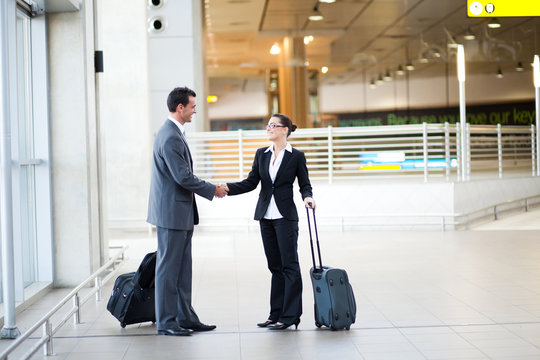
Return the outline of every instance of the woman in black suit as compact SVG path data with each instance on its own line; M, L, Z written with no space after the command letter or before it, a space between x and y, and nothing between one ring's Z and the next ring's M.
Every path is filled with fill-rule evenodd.
M306 207L315 207L312 197L312 188L309 180L305 157L304 153L294 148L288 143L287 138L297 128L288 117L282 114L273 114L266 127L268 139L273 142L271 146L258 149L254 159L251 171L246 179L240 182L226 184L229 189L228 195L235 195L244 193L254 190L261 182L261 189L255 212L255 220L260 220L260 229L269 270L272 275L270 301L270 314L267 321L256 324L260 327L266 327L272 330L284 330L294 324L297 329L302 311L302 282L297 251L298 227L298 215L293 199L293 182L298 178L299 189Z

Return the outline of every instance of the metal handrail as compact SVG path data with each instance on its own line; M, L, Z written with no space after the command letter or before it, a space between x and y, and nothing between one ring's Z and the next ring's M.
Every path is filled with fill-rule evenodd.
M39 347L43 346L44 354L48 356L53 355L53 336L69 319L73 314L75 324L80 323L80 308L96 293L96 301L101 301L101 287L106 283L115 275L117 269L116 267L119 257L123 262L125 252L129 246L120 247L120 251L106 263L75 288L67 295L52 309L37 322L25 332L18 337L11 345L0 354L0 360L7 360L9 355L14 351L40 327L43 326L43 335L38 341L21 359L28 359L38 351ZM50 319L57 312L70 300L73 300L74 307L67 313L57 326L53 328ZM81 301L79 297L79 292L94 280L94 287L86 297ZM113 270L103 278L99 276L110 269L112 266Z
M459 137L459 128L452 124L425 124L364 127L338 127L298 129L290 139L291 144L305 153L308 169L313 177L319 179L327 178L329 183L339 179L376 178L392 178L407 174L416 174L428 181L433 177L444 178L449 181L455 178L460 179L461 169ZM240 131L206 132L195 132L187 134L194 161L195 172L205 179L213 181L224 181L242 179L248 173L256 149L268 145L265 130L244 130ZM466 132L467 167L463 170L469 180L471 171L490 169L496 170L499 178L503 176L503 170L521 169L532 166L531 158L534 148L530 127L521 126L469 125ZM399 153L401 161L396 163L379 163L374 166L364 166L370 163L368 154L392 155ZM436 159L438 163L433 165L427 164ZM484 160L492 160L488 164Z

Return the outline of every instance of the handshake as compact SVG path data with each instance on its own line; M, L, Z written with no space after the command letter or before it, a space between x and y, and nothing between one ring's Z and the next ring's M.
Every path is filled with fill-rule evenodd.
M224 197L228 194L229 190L228 186L225 184L218 184L217 183L215 192L214 196L218 198L222 198Z

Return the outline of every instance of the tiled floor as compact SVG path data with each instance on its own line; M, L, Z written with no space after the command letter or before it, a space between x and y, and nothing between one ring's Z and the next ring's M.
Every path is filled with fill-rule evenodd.
M401 359L540 359L540 209L526 213L521 213L468 231L450 232L415 231L359 231L351 232L321 231L323 261L328 265L347 268L354 289L358 308L357 319L350 331L332 331L314 326L312 292L308 273L311 259L309 251L307 231L301 231L299 248L304 281L304 315L297 331L272 332L255 327L256 322L266 319L268 308L269 277L258 232L196 231L194 241L194 306L202 321L218 325L217 331L179 338L156 336L156 327L150 323L127 326L124 330L106 310L106 299L101 302L90 301L83 310L80 325L67 324L55 335L53 359L124 359L129 360L166 359ZM120 272L133 271L146 252L156 249L156 239L143 234L126 232L117 235L114 244L126 243L130 245L129 257ZM18 316L18 326L22 332L54 305L68 290L56 290ZM36 334L18 353L25 352L40 334ZM8 347L10 340L2 340L0 348ZM112 284L108 284L104 294L110 291ZM42 358L41 351L33 358Z

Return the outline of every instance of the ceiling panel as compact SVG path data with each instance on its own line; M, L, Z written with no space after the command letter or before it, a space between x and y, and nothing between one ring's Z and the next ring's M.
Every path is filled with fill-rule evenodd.
M534 53L540 50L540 18L507 18L499 19L503 27L497 30L487 29L488 19L466 17L466 0L338 0L332 4L319 3L315 0L204 0L206 5L208 41L207 45L209 73L213 76L263 76L268 67L278 67L279 56L270 55L269 50L273 43L281 42L284 36L314 35L314 41L306 46L306 59L313 69L326 65L331 69L325 79L344 82L390 70L394 71L398 66L410 61L416 65L415 76L429 76L455 64L455 51L447 47L448 43L457 42L465 45L467 60L479 65L470 67L470 71L483 72L492 72L500 66L511 70L519 60L529 64ZM319 22L310 22L308 17L316 4L325 18ZM469 30L477 35L476 40L466 41L463 37ZM430 62L424 65L419 59L425 54Z

